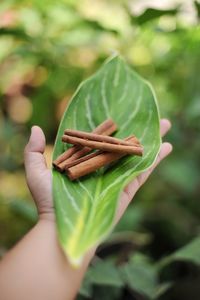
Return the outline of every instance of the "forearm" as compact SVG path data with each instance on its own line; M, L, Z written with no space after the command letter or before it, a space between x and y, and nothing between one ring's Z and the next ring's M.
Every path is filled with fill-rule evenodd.
M92 253L88 254L84 260L82 265L78 270L71 267L60 247L57 240L56 231L54 222L47 220L40 220L34 228L4 257L0 265L0 289L2 299L7 300L36 300L69 300L74 299L77 293L89 262L92 257Z

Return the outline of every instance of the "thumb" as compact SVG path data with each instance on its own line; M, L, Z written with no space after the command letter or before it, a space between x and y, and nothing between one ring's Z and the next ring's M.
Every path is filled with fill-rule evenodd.
M25 166L27 183L36 205L40 216L44 214L53 217L53 211L51 181L52 180L50 171L47 167L45 159L43 154L45 150L45 144L46 146L45 138L44 134L41 128L37 126L33 126L31 132L30 138L28 143L25 148L24 155Z
M46 193L47 194L46 190L44 193L44 189L43 186L45 186L44 182L44 178L47 178L47 175L46 175L48 171L45 159L43 154L44 152L46 143L44 134L41 128L37 126L33 126L32 128L30 137L28 143L25 148L24 153L24 157L26 176L28 186L37 206L41 205L41 198L45 196Z
M41 128L37 126L33 126L31 130L31 134L28 143L25 148L24 153L24 159L25 163L26 175L29 176L29 175L33 176L35 172L40 172L40 174L42 170L46 170L47 167L46 164L43 154L45 150L45 147L46 143L44 134Z

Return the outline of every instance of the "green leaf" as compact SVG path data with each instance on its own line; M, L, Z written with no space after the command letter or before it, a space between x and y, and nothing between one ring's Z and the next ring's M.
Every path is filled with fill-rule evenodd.
M79 291L79 295L82 296L90 298L89 297L91 298L92 294L92 286L91 279L89 273L89 271L87 271L85 276L80 289Z
M29 40L30 38L25 32L23 29L19 28L0 28L0 36L5 35L10 35L17 38L25 40Z
M136 22L141 25L145 23L153 20L162 16L167 15L176 15L178 12L178 8L172 9L163 10L152 8L148 8L140 15L136 17L135 15L133 18L133 22Z
M198 1L194 1L194 3L196 10L198 18L199 20L200 18L200 3Z
M113 29L107 28L97 21L95 20L84 19L83 21L82 19L82 24L78 24L80 27L80 25L84 26L88 26L88 27L92 28L97 31L110 32L114 34L115 34L119 33L117 31Z
M151 86L130 68L121 57L117 56L108 60L100 69L97 73L82 83L73 97L62 119L58 132L53 155L54 159L64 151L63 144L61 138L65 128L71 128L81 130L90 131L106 119L111 117L117 124L119 129L115 135L120 138L124 138L134 133L140 140L144 147L144 157L128 156L122 159L113 166L109 168L103 168L88 176L79 180L72 182L65 175L53 170L53 191L59 240L64 250L73 264L79 264L81 259L88 249L96 245L105 238L112 229L119 197L124 187L134 178L139 174L151 166L158 154L160 148L159 117L158 110L154 94Z
M174 261L188 261L194 264L199 265L200 265L200 236L193 240L188 244L178 250L171 255L168 256L164 258L160 261L158 265L160 269L173 262Z
M92 298L92 286L95 286L95 291L98 286L102 289L102 285L103 286L107 289L108 292L108 289L114 288L114 290L118 289L120 290L124 285L123 279L122 278L120 269L114 264L114 262L106 260L107 261L99 260L93 265L91 265L87 272L85 277L81 288L79 293L83 296Z
M152 299L159 299L161 295L165 294L173 285L173 283L171 282L166 282L159 284L155 289L155 291L154 291Z
M200 266L200 237L198 237L195 239L187 245L175 252L172 256L173 260L185 260L190 261L195 264L199 264Z
M149 262L147 258L139 254L136 254L129 263L122 267L122 271L124 278L125 281L128 286L134 290L138 291L138 292L151 298L154 296L158 287L157 277L157 273L156 270L153 265Z
M89 272L90 282L97 285L104 285L120 287L123 286L123 281L119 270L114 264L112 261L100 261L97 263L89 269Z

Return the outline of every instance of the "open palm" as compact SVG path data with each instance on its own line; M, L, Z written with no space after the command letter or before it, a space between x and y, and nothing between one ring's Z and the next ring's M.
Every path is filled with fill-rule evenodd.
M41 128L33 125L30 138L28 143L25 148L24 155L25 153L25 164L27 183L34 200L37 207L38 213L40 218L46 218L50 220L55 220L54 213L52 190L52 175L51 170L47 168L46 162L44 156L45 147L46 143L44 134ZM138 190L144 183L158 164L172 151L172 146L168 143L163 143L156 161L152 167L134 179L131 183L127 185L122 194L120 198L116 221L119 221L124 212ZM161 136L163 136L167 133L171 126L170 122L166 119L162 119L160 123L161 132Z

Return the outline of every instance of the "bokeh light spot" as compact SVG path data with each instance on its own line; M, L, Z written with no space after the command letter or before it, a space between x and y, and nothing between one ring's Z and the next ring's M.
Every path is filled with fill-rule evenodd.
M12 101L10 101L8 108L8 112L11 119L16 122L19 123L25 123L30 119L32 112L32 104L30 100L28 98L21 95L13 98L12 97Z

